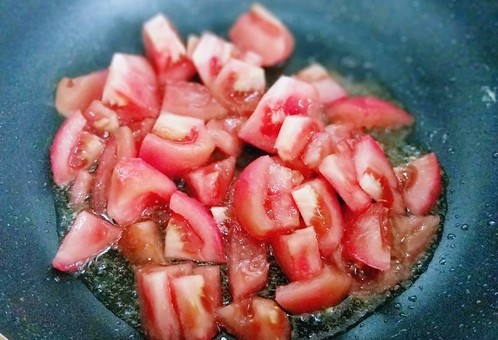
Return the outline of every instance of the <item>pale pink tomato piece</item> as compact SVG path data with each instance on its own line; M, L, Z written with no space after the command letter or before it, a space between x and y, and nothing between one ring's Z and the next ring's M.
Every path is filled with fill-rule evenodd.
M215 310L223 305L222 288L222 278L221 273L220 266L214 265L195 266L191 274L197 275L201 275L204 279L205 284L204 287L204 294L203 299L206 300L206 304L210 313L214 314Z
M52 262L53 267L59 270L67 272L74 272L80 269L89 261L104 251L117 241L121 234L122 230L101 218L94 215L87 211L83 211L78 214L69 231L63 240Z
M97 71L74 78L63 78L59 81L56 92L55 102L55 106L58 112L63 116L68 117L77 111L84 111L90 104L94 100L100 99L102 95L105 82L106 82L108 71L104 70Z
M311 84L318 90L321 105L327 106L337 100L345 97L348 95L346 91L329 73L323 66L317 63L314 63L309 66L301 70L296 74L296 78Z
M207 130L213 139L216 147L228 156L239 156L242 151L243 141L238 136L238 131L247 118L244 117L229 117L220 120L216 119L210 120L206 125Z
M107 107L99 100L93 100L83 113L83 115L87 121L89 127L100 135L105 135L106 132L111 133L115 132L119 127L119 122L117 113L113 110Z
M82 131L79 136L79 140L73 149L69 157L69 166L75 170L86 169L90 168L99 157L104 149L105 145L104 141L97 136L90 132L86 131Z
M177 178L206 163L211 155L215 148L214 141L207 131L203 120L196 118L166 113L162 113L158 118L152 130L152 133L147 134L141 145L138 156L166 175L172 178Z
M86 206L88 202L87 201L90 196L93 184L94 174L84 170L78 172L69 192L69 198L70 204L76 211Z
M285 25L267 9L259 4L253 4L248 12L241 15L231 27L229 33L229 37L232 42L243 51L253 51L262 57L262 66L272 66L280 63L289 58L294 49L295 42L293 36Z
M144 220L130 224L124 227L118 245L121 252L126 259L133 265L143 265L151 263L161 264L166 262L163 253L163 242L159 226L155 221L149 220Z
M308 116L286 116L284 120L275 142L275 148L280 158L285 161L288 161L296 159L301 156L306 146L311 139L313 134L320 131L322 128L321 122Z
M325 157L332 153L333 148L331 138L328 133L324 132L317 132L312 134L309 141L306 145L304 149L301 157L304 165L311 169L316 169L320 164Z
M96 213L101 214L105 212L109 196L109 189L113 170L118 161L116 154L117 144L113 135L107 141L107 143L102 153L99 158L92 192L92 198L91 202L92 208Z
M281 127L286 116L296 115L301 116L308 116L319 119L320 111L320 107L316 90L310 85L306 83L286 76L281 76L264 95L258 104L254 112L243 125L239 132L239 137L245 141L269 153L276 153L275 142Z

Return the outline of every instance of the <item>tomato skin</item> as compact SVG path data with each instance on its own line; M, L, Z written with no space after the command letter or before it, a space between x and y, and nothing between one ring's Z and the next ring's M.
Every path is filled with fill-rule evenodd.
M311 84L317 89L321 104L325 106L329 106L335 101L342 98L347 97L347 93L343 87L336 81L332 77L326 69L321 65L317 63L314 63L296 73L296 78Z
M52 262L52 266L57 269L66 272L75 272L82 268L86 263L105 250L118 240L121 234L121 229L98 217L86 211L82 211L77 216L68 233L64 238Z
M335 123L349 123L356 127L375 128L399 128L403 126L408 126L412 125L414 121L414 117L391 103L374 97L350 97L341 99L336 101L326 109L326 113L330 120Z
M353 279L348 274L329 267L326 265L318 275L306 280L292 282L286 285L277 287L275 294L275 300L282 308L291 313L298 314L314 312L337 304L348 294L351 288Z
M287 59L293 51L295 43L292 35L284 24L270 12L260 4L253 4L248 12L241 15L236 21L230 29L229 34L230 40L243 51L254 51L263 58L261 62L263 66L272 66L280 63Z
M107 209L108 215L120 224L124 225L132 222L140 216L144 210L152 204L163 203L168 203L171 196L176 190L175 184L167 177L149 165L139 158L122 158L116 165L112 173ZM152 197L154 201L149 201Z
M101 98L103 92L103 88L107 78L108 72L107 70L101 70L74 78L62 78L57 85L55 100L55 107L60 114L66 117L70 116L77 111L84 111L90 104L93 100L97 100Z
M121 252L126 259L133 265L144 265L150 263L160 264L166 262L163 253L163 247L159 227L153 220L145 220L139 222L133 223L124 227L118 244Z

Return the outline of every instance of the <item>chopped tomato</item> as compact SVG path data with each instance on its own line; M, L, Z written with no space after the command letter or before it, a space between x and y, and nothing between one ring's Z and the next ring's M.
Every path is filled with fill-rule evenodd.
M317 236L313 227L304 228L296 230L289 234L275 236L271 242L274 256L277 262L285 275L292 281L307 279L317 275L321 270L323 266L318 245Z
M108 139L104 150L100 156L98 162L98 166L96 171L92 194L92 209L99 214L104 213L107 206L109 195L109 188L110 186L112 173L118 160L116 155L117 145L115 138L112 136Z
M419 215L426 215L435 206L441 194L442 187L441 174L441 170L436 156L433 152L410 162L403 168L399 168L397 172L403 187L403 197L408 209L412 214Z
M286 76L281 76L264 95L258 104L254 112L244 124L239 132L239 137L251 144L269 153L276 153L275 143L285 117L293 115L308 116L315 118L319 118L319 108L318 95L315 89L310 85L306 83Z
M346 97L347 93L341 85L335 80L332 77L326 69L321 65L317 63L314 63L303 69L296 74L296 78L311 84L318 90L321 105L328 106L336 100Z
M319 166L323 159L327 156L332 152L332 148L331 139L328 133L324 132L317 132L312 134L308 143L305 147L301 158L305 166L311 169L315 169Z
M242 152L243 142L238 136L238 132L241 126L245 121L245 118L239 117L231 117L221 120L210 120L206 125L207 130L213 139L216 146L218 148L224 153L229 156L238 156Z
M360 214L350 214L347 219L344 238L345 249L348 255L357 260L373 268L383 271L389 270L391 257L390 252L391 247L388 237L390 233L389 222L387 217L388 209L378 203L374 203L368 210Z
M70 190L69 196L69 200L72 207L77 210L82 208L87 205L87 200L90 196L94 177L95 176L87 171L79 171Z
M102 101L105 105L116 111L121 121L126 122L144 119L150 117L155 118L159 113L160 104L159 97L159 91L155 72L147 60L143 56L119 53L115 53L113 57L110 65L107 79L103 90Z
M275 148L280 158L285 161L288 161L296 159L301 156L306 146L311 139L313 134L320 131L322 127L320 122L310 117L302 116L286 116L284 120L275 142Z
M307 226L313 226L317 236L319 249L322 256L329 257L341 242L344 227L341 209L335 193L332 187L324 179L318 178L307 182L292 190L292 195L304 221Z
M230 40L243 51L253 51L262 57L262 66L272 66L280 63L287 59L293 51L295 42L293 37L286 26L266 8L259 4L253 4L248 12L241 15L232 26L229 32Z
M215 310L223 305L221 275L221 271L219 266L211 265L205 265L201 266L198 266L193 269L192 273L198 275L202 275L205 283L204 288L204 294L203 298L206 302L205 303L210 313L214 314Z
M231 228L228 235L228 246L227 253L231 255L228 258L228 281L231 295L234 302L238 302L263 289L267 283L269 271L268 246L264 243L252 237L235 222Z
M86 169L90 168L99 157L103 150L105 146L104 142L100 138L93 134L87 131L82 131L79 136L78 142L73 149L69 157L69 166L75 170Z
M74 272L80 269L89 261L104 251L117 241L121 233L121 229L114 226L105 220L86 211L83 211L78 214L66 236L64 238L52 262L53 267L66 272Z
M212 163L207 166L193 170L184 177L186 183L193 195L195 197L202 203L207 206L217 205L223 201L232 182L234 176L236 159L232 157L227 158L227 159Z
M83 111L83 115L87 121L92 130L99 134L100 136L104 136L107 133L111 133L115 131L119 128L119 122L117 113L113 110L107 107L99 100L95 100L90 103L90 105Z
M58 84L55 99L55 106L58 112L64 116L68 117L77 111L84 111L90 104L94 100L100 99L103 92L103 88L107 78L108 70L101 70L74 78L62 78Z
M202 84L191 82L178 81L176 82L169 82L165 84L164 94L161 111L181 115L185 115L205 120L226 117L228 112L226 108L219 103L216 99L214 99L209 90Z
M160 264L165 262L163 251L163 243L159 228L156 222L149 220L145 220L139 222L133 223L124 227L121 237L118 244L123 255L132 265L142 265L150 263Z
M351 277L347 274L327 266L326 265L318 275L306 280L292 282L286 285L277 287L275 294L275 298L278 304L284 309L294 314L309 313L333 306L342 301L345 296L349 293L353 281Z
M217 311L216 316L217 321L230 333L242 340L265 339L285 340L290 338L291 326L287 316L273 300L266 299L259 297L253 297L248 299L222 307Z
M142 159L136 158L124 158L118 162L113 171L109 191L109 198L107 208L108 215L122 225L130 223L139 217L145 209L153 205L168 203L171 196L176 189L175 184L167 177L146 163Z
M391 103L378 98L370 97L352 97L340 99L336 101L326 109L326 114L333 123L347 123L352 124L356 127L375 128L398 128L404 126L409 126L413 124L414 118L410 114Z
M193 169L206 163L215 148L214 141L208 133L202 120L196 118L166 113L162 113L157 120L153 128L152 133L147 134L142 143L138 156L166 175L173 178L177 178L187 173Z
M225 262L225 253L223 241L221 234L212 216L206 208L197 200L189 197L184 193L177 191L171 196L170 205L171 211L179 216L173 215L166 230L165 245L165 256L183 259L188 259L221 263Z

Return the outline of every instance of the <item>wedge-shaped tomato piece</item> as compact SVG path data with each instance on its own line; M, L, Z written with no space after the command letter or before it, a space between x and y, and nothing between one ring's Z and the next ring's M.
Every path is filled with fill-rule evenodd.
M292 190L292 195L297 206L306 225L314 227L318 240L318 244L321 255L328 258L341 242L344 227L341 209L334 190L325 180L318 178L307 182Z
M402 183L403 189L403 197L408 209L412 214L419 215L424 215L431 211L434 207L441 194L442 187L441 170L436 156L433 152L410 162L405 167L397 168L397 173Z
M361 128L356 127L352 124L347 123L339 124L336 123L325 126L325 132L330 136L332 143L332 147L333 153L340 153L345 154L352 157L352 149L354 146L356 139L364 134Z
M389 270L391 257L390 252L390 243L389 239L390 231L388 216L388 209L379 203L374 203L368 210L360 214L350 213L349 211L346 221L344 240L345 251L351 257L373 268L383 271Z
M195 266L191 274L200 275L203 277L205 283L203 288L204 292L203 298L208 309L210 313L214 314L217 309L223 305L222 289L222 285L221 280L222 280L220 267L215 265Z
M231 112L237 113L241 115L248 115L253 112L265 91L266 84L264 68L239 60L232 58L224 65L210 87L214 97Z
M151 220L145 220L139 222L133 223L124 227L121 237L118 244L120 250L124 257L133 265L144 265L150 263L160 264L165 262L163 251L164 247L162 237L157 223Z
M254 112L244 124L239 132L239 137L251 144L267 152L272 153L276 153L275 143L285 117L293 115L308 116L319 119L319 110L320 110L317 92L313 86L304 82L288 77L282 75L265 94L260 101Z
M138 156L166 175L173 178L177 178L206 163L215 148L215 145L213 140L206 130L203 120L196 118L167 113L162 113L158 118L153 128L152 133L148 133L142 143Z
M226 117L228 113L227 109L223 106L212 96L210 91L203 85L199 83L180 81L170 82L165 84L164 95L162 105L161 112L166 112L194 117L205 120L217 118L222 118Z
M318 90L321 105L327 106L337 100L347 96L346 90L335 80L332 77L326 69L320 64L314 63L296 73L296 78L311 84Z
M234 176L236 160L235 157L230 157L226 159L212 163L204 167L196 169L189 173L184 177L186 183L193 195L195 197L202 203L207 206L213 206L219 204L224 200Z
M113 110L107 107L99 100L95 100L90 103L90 105L83 111L83 115L87 121L92 130L99 134L99 136L103 136L107 133L111 133L115 131L119 128L119 122L117 113Z
M262 57L262 66L272 66L280 63L287 59L293 52L295 43L292 35L284 24L266 8L259 4L253 4L248 12L241 15L232 26L229 32L229 38L238 47L243 51L253 51Z
M298 227L299 225L299 213L291 196L291 191L293 187L299 184L303 179L301 175L297 176L295 172L278 164L268 156L262 156L251 163L245 168L236 180L233 206L237 217L243 228L250 234L259 239L265 239L274 234L285 233Z
M327 132L317 132L312 134L308 143L305 147L303 153L301 157L304 164L306 166L309 168L314 169L318 168L322 160L327 156L332 153L332 148L331 139Z
M280 158L285 161L288 161L296 159L301 156L306 146L311 139L314 133L321 131L322 127L319 121L307 116L286 116L284 120L275 142L275 148Z
M344 297L348 294L351 288L353 280L348 274L325 265L322 270L318 275L306 280L292 282L286 285L277 287L275 294L275 299L280 306L287 311L294 314L308 313L318 311L325 308L333 306L342 301Z
M217 331L215 316L206 304L206 300L207 292L205 288L206 284L203 275L190 275L171 279L171 285L172 291L182 331L182 337L187 340L194 339L211 339L216 335Z
M253 297L248 299L222 307L217 311L216 316L217 321L230 333L242 340L263 339L273 339L278 340L290 339L291 326L287 316L273 300L257 297Z
M206 208L198 201L177 190L171 197L170 204L170 210L178 216L173 215L170 220L166 229L165 244L165 256L169 258L176 258L221 263L225 262L225 253L223 241L221 234L212 216Z
M358 182L353 161L348 155L336 153L338 154L332 154L324 158L319 167L319 171L334 188L348 206L348 207L354 211L359 212L365 211L371 204L371 198L363 191Z
M71 187L69 194L69 200L71 205L74 209L78 210L86 206L88 203L87 201L90 196L94 177L93 173L86 171L79 171Z
M393 255L401 259L407 259L410 263L414 263L427 248L434 238L440 223L440 217L432 215L422 216L411 216L392 216L391 220L393 223Z
M228 156L237 156L242 152L243 142L238 136L238 132L243 123L245 122L246 118L240 117L229 117L221 120L215 119L209 121L206 125L207 130L213 139L216 147Z
M78 143L76 145L73 149L69 157L69 165L72 169L76 170L86 169L90 168L99 157L104 149L105 145L104 141L94 134L87 131L82 131L79 137Z
M67 272L74 272L80 269L89 261L104 251L117 241L120 236L122 230L101 218L94 215L86 211L82 211L77 216L68 233L64 238L52 262L53 267L59 270Z
M402 198L397 178L393 169L380 145L369 135L364 135L356 140L353 150L353 159L358 180L360 187L376 201L381 203L391 209L392 213L401 215L405 213L405 205Z
M317 236L313 227L308 227L296 230L289 234L279 235L273 238L271 243L274 257L285 275L292 281L307 279L316 275L320 272L323 266L318 245Z
M107 78L108 70L101 70L74 78L63 78L59 81L56 92L55 105L58 112L64 116L68 117L77 111L84 111L90 104L94 100L100 99L103 92L103 88Z
M347 123L352 124L357 127L374 128L398 128L404 126L409 126L413 124L414 118L410 114L387 101L373 97L349 97L336 101L326 109L326 114L333 123Z
M119 53L115 53L109 67L109 71L102 95L102 102L117 112L121 121L126 122L141 120L148 117L154 118L158 116L160 106L158 85L155 73L148 61L143 56Z
M269 266L268 253L268 246L263 242L252 237L235 222L230 229L228 236L228 263L228 281L231 295L234 302L238 302L263 289L268 281Z
M139 158L122 158L115 167L112 174L107 209L108 215L120 224L123 225L133 222L139 217L145 209L153 205L168 203L171 196L176 190L175 184L167 177Z
M187 56L185 46L177 32L167 17L160 13L145 22L142 29L142 36L146 55L152 64L159 78L159 82L163 85L166 80L186 80L192 77L196 71L191 61Z

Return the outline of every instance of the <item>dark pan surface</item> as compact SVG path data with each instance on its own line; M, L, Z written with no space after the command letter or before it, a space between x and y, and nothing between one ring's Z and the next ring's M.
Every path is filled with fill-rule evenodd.
M498 4L494 1L294 1L263 1L290 26L298 42L294 64L302 64L310 54L317 60L357 79L371 78L383 84L418 120L412 139L437 152L448 179L448 210L441 241L426 272L407 290L343 335L343 339L481 338L489 339L498 337L498 236L497 228L498 188ZM76 76L107 65L114 51L141 52L140 26L143 21L160 10L169 15L183 34L207 29L220 33L225 33L236 15L248 7L249 2L185 0L181 1L15 1L5 0L0 3L0 223L0 332L12 339L125 338L138 336L133 330L103 307L80 281L50 271L50 262L57 249L56 219L48 159L48 148L61 121L53 107L54 89L58 79L65 75Z

